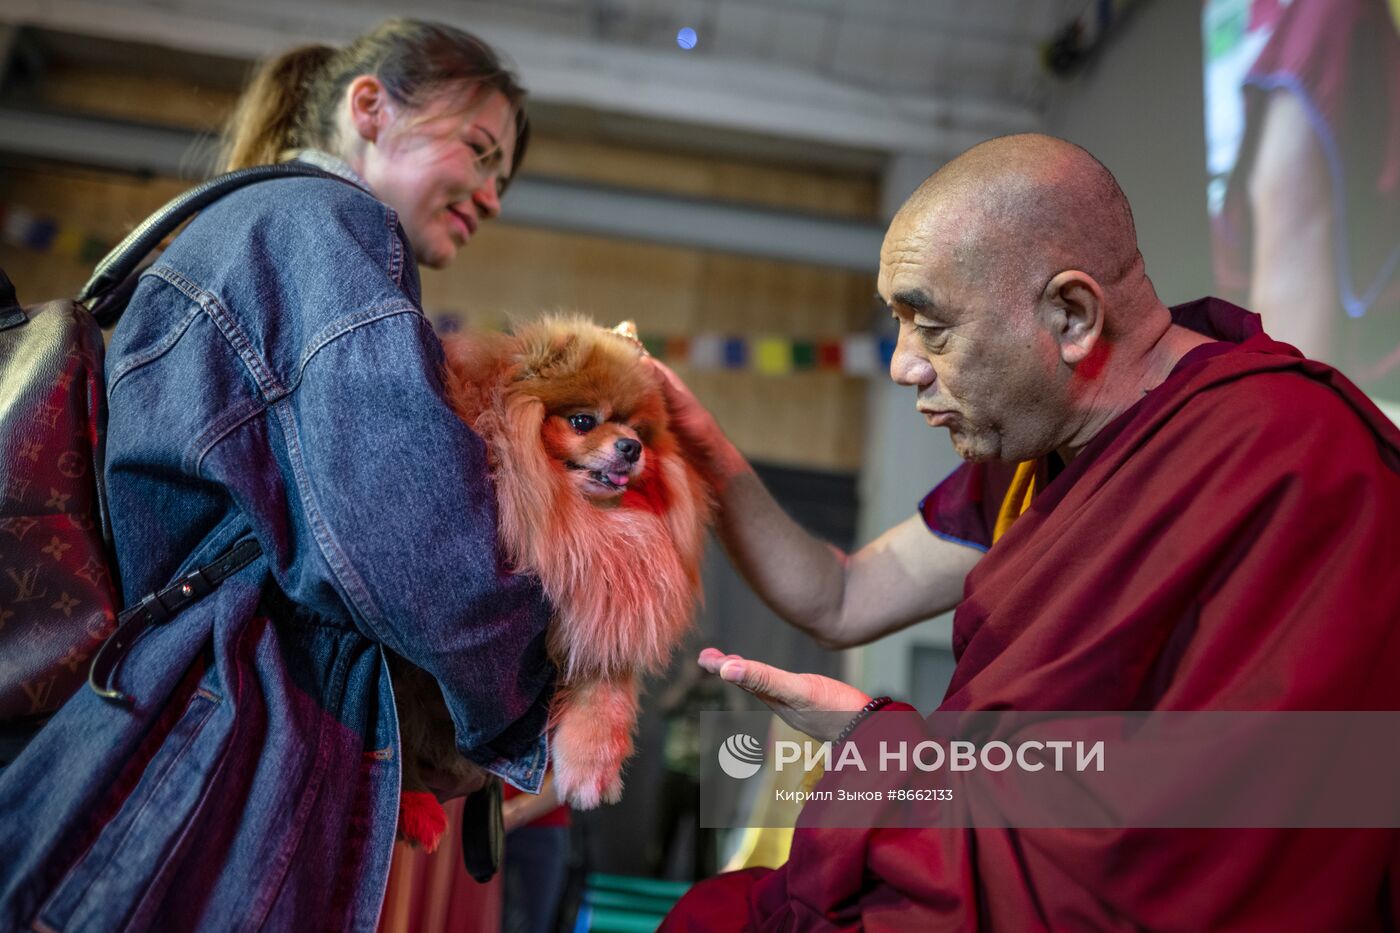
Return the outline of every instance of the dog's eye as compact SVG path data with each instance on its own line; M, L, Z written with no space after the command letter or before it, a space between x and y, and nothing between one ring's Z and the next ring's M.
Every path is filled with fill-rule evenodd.
M597 419L593 415L585 413L579 413L569 416L568 420L571 427L580 433L586 433L597 427Z

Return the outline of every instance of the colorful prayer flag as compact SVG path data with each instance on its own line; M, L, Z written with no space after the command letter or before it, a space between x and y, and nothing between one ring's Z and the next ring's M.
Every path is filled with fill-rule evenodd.
M851 334L843 338L842 353L844 371L850 375L863 376L874 375L878 369L878 350L874 336L869 334Z
M810 370L816 367L816 356L815 345L810 341L793 341L791 348L791 355L793 370Z
M744 369L748 361L748 348L746 342L741 338L724 338L723 351L723 365L725 369Z
M694 336L690 341L689 361L691 366L699 370L714 370L723 367L724 347L722 338L714 334L703 334Z
M763 337L755 340L753 350L754 365L757 371L766 375L784 375L790 372L792 368L791 348L788 341L779 337Z

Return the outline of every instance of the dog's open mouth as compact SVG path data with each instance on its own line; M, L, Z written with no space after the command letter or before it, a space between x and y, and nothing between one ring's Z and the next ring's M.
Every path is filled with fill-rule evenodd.
M621 491L625 489L630 481L630 475L624 472L593 470L572 461L566 461L565 465L569 470L585 473L590 480L604 489L610 491Z

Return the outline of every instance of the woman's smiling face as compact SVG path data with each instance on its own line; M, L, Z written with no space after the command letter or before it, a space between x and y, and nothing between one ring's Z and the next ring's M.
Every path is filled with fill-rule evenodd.
M358 168L377 196L397 212L419 263L441 269L472 239L482 221L499 215L501 191L511 168L515 142L515 111L503 94L491 91L463 110L460 94L441 95L416 111L382 98L383 113Z

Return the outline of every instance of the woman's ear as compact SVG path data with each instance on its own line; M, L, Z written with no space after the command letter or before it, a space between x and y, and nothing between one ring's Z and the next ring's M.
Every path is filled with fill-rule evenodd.
M359 138L367 142L377 142L391 118L390 107L391 103L386 89L378 77L371 75L360 75L351 81L347 88L346 97L348 103L350 122Z

